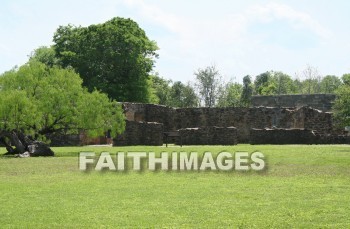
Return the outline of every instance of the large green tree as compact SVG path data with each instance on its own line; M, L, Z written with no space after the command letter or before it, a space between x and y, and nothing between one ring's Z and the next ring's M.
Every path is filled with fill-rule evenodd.
M115 102L110 100L107 95L95 90L91 93L82 87L82 81L78 74L75 73L73 69L62 69L56 66L51 67L36 61L31 61L17 69L6 72L0 76L0 131L6 132L14 131L38 137L44 137L54 133L77 133L82 130L85 130L89 136L102 136L106 130L111 129L114 136L124 130L125 123L123 113L120 105Z
M56 55L63 67L71 66L79 73L83 80L83 85L87 87L90 92L96 88L108 94L110 98L120 101L141 102L149 102L151 97L150 84L150 74L157 56L156 51L158 48L155 42L150 40L134 20L116 17L102 24L91 25L87 27L78 27L70 25L66 26L60 26L54 35L54 48Z

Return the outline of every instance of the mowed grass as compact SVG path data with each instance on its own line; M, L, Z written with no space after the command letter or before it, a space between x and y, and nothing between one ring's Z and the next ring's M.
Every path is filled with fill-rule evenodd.
M53 148L57 157L43 158L16 158L0 157L0 227L33 228L141 228L288 228L292 227L315 228L350 228L350 145L286 145L282 146L260 145L240 145L233 146L153 147L140 146L134 147L73 147ZM78 169L78 153L82 151L92 151L98 153L106 151L112 154L120 151L127 152L137 151L156 152L195 152L202 153L208 151L215 153L223 151L233 152L242 151L252 152L257 151L264 153L268 166L267 170L260 172L215 172L211 171L201 172L164 172L160 171L126 172L99 172L95 171L83 172ZM6 152L1 147L0 154Z

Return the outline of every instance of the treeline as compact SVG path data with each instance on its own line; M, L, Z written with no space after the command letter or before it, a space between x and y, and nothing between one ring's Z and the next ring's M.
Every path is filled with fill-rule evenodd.
M135 102L160 104L175 107L225 107L229 106L240 107L250 106L251 96L258 95L300 94L325 93L336 93L340 95L336 103L337 113L343 112L341 117L349 122L350 106L350 89L349 84L350 74L346 74L341 77L331 75L321 76L315 67L308 66L301 72L292 77L282 72L274 71L268 71L253 77L248 75L244 77L242 82L236 82L232 80L225 82L220 72L214 65L194 71L194 82L184 82L168 80L154 73L154 66L158 56L157 52L158 48L156 42L149 39L144 30L139 27L137 23L130 19L116 17L104 23L91 25L87 27L68 25L59 27L53 37L53 45L49 47L40 47L31 54L28 63L18 68L13 69L0 75L0 129L25 129L38 133L50 133L62 130L86 129L99 135L104 130L111 128L123 131L123 125L117 127L115 120L122 124L121 117L123 112L119 109L113 109L115 102ZM31 105L43 114L39 122L31 123L34 119L25 114L19 118L11 113L18 114L25 113L26 109L32 110ZM105 110L101 109L95 110L92 101L97 101L110 109ZM18 98L22 98L21 93L26 95L24 103L19 104ZM47 86L47 93L37 93L36 87L44 91ZM90 126L91 120L100 120L100 123L94 122L97 126ZM54 95L50 95L50 90L55 91ZM74 79L74 83L70 83L69 79ZM81 105L77 111L77 102ZM10 123L9 117L15 117Z
M239 106L249 106L253 95L305 94L322 93L333 93L343 83L340 77L331 75L321 76L315 67L308 66L301 72L292 77L282 72L274 71L265 72L253 77L248 75L244 77L242 82L236 82L232 80L225 82L219 70L214 66L198 69L194 74L195 82L185 82L168 80L154 73L153 69L158 56L157 52L158 48L156 42L149 39L134 20L116 17L102 24L91 25L87 27L68 25L59 27L53 37L54 44L50 47L40 47L31 53L30 60L43 63L50 67L55 66L72 69L79 74L83 81L83 85L90 93L96 89L107 94L110 99L122 102L135 102L160 104L175 107L197 107L201 106L212 107Z
M345 74L341 77L330 75L323 76L319 74L316 68L308 66L301 72L292 77L280 71L268 71L258 75L253 78L248 75L244 77L242 83L232 81L225 82L222 76L215 66L210 66L204 69L200 69L194 73L196 81L184 83L177 81L173 82L158 76L160 75L151 76L153 96L151 102L176 107L196 107L200 106L213 107L225 107L229 106L236 107L245 107L250 105L252 95L277 95L300 94L335 93L338 88L350 77L350 74Z

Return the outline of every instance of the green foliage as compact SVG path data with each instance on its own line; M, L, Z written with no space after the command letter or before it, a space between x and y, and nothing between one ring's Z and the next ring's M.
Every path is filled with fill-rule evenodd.
M320 88L318 80L314 79L306 79L301 82L301 89L300 87L301 94L315 94L320 93Z
M194 89L189 83L186 85L179 81L174 82L173 84L171 80L166 80L162 78L157 75L151 77L152 83L152 88L155 98L152 103L154 103L174 107L197 107L199 102L199 98L196 94Z
M156 104L167 105L169 104L170 94L170 86L171 80L168 80L161 78L158 74L151 76L152 86L152 91L155 96L155 97L151 102Z
M196 77L196 85L198 88L201 99L204 104L204 106L208 107L212 107L216 104L220 91L222 88L221 76L219 72L216 68L215 66L209 66L204 69L198 69L198 71L194 73Z
M220 107L240 107L241 105L241 96L243 91L243 87L241 84L232 82L228 82L225 87L221 92L218 99L217 106Z
M293 94L297 93L297 89L298 89L291 77L291 76L288 75L283 73L284 72L273 72L272 79L273 77L273 81L276 86L276 93L280 95L281 94Z
M303 94L302 87L303 89L303 82L298 78L297 78L293 80L293 85L295 88L295 93L298 94Z
M345 84L341 86L336 90L337 99L336 97L335 103L333 107L336 119L338 120L340 125L344 127L345 126L350 126L350 85L346 84Z
M59 65L60 63L59 59L56 57L55 50L51 47L41 46L33 51L30 55L29 58L30 58L29 61L35 61L43 63L50 67L54 66L55 65Z
M344 84L350 86L350 74L345 74L342 76L342 80Z
M181 82L179 81L175 81L177 82L174 82L170 89L169 98L169 102L165 105L168 105L174 107L196 107L198 106L198 102L199 100L194 90L189 84L185 85Z
M33 105L29 98L26 96L26 92L18 90L13 90L6 92L0 89L0 130L24 129L27 133L34 134L30 130L30 126L33 126L38 120L37 107Z
M303 94L328 93L334 93L337 88L342 84L341 80L336 76L329 75L322 78L315 67L308 66L302 73L304 80L297 78L293 80L290 76L281 72L270 71L257 75L254 84L254 95L269 95L298 94L296 93Z
M263 95L263 92L264 88L268 87L269 83L271 79L270 72L264 72L266 73L262 73L255 77L254 86L254 94L257 95Z
M243 85L241 97L241 105L244 107L249 107L251 103L251 99L253 92L253 87L251 79L252 78L248 75L243 78Z
M144 31L133 20L116 17L102 24L92 25L85 27L76 27L71 25L65 26L60 26L57 30L53 38L56 55L60 60L63 67L72 66L79 73L83 80L83 85L87 87L90 92L96 88L108 94L110 98L120 101L141 102L150 102L152 93L150 87L149 74L153 67L155 57L157 57L156 51L158 48L155 42L148 39Z
M171 147L139 146L110 148L102 147L54 147L56 158L10 158L0 157L0 191L2 195L0 213L0 224L2 228L175 228L349 228L350 202L350 162L349 145L242 145L232 146L189 146L181 148L176 146ZM261 173L251 172L219 171L183 172L132 172L124 173L115 171L103 172L92 171L88 173L78 171L77 160L80 151L92 151L98 154L107 150L110 152L113 158L115 152L156 152L157 156L165 150L169 153L182 151L203 153L208 151L214 154L221 152L247 152L260 151L265 155L269 168ZM0 147L0 154L5 153L4 149Z
M23 131L30 134L44 135L62 131L70 133L77 133L77 131L82 129L87 131L88 135L93 136L103 135L107 129L111 129L114 135L123 131L125 126L121 107L116 102L110 101L106 95L96 91L90 93L82 87L82 79L71 69L62 69L56 66L49 67L39 62L31 61L16 70L6 72L0 76L0 129L10 130L14 129Z
M254 82L255 88L255 94L262 95L272 95L289 94L293 94L297 92L297 87L294 83L294 82L290 76L281 72L268 71L257 76Z
M313 94L320 93L321 91L320 83L322 78L317 69L318 68L312 67L314 66L307 65L305 69L301 72L301 74L304 79L302 82L301 88L301 92L304 94Z
M338 89L341 84L342 84L341 79L336 76L332 75L328 75L324 77L323 77L320 83L320 92L323 93L335 93L336 89Z

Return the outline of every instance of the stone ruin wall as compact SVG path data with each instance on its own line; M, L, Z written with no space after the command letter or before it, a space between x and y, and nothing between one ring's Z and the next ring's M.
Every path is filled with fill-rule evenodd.
M195 134L192 136L187 136L185 141L189 142L203 134L205 127L236 127L235 139L240 143L254 143L252 135L252 128L263 130L266 128L276 129L277 128L283 128L287 129L294 128L312 130L319 135L334 134L330 137L324 138L318 138L317 142L343 142L342 138L340 140L335 136L343 134L341 130L336 130L333 125L332 114L328 112L323 112L309 107L295 108L262 107L244 108L231 107L221 108L173 108L160 105L136 103L121 103L127 120L125 133L115 139L114 143L117 145L163 145L163 132L189 128L200 128L199 131L191 131L187 134ZM80 135L74 136L52 137L51 145L55 145L59 146L66 145L105 144L106 140L104 136L99 138L93 139L88 138L88 141ZM271 131L256 131L254 136L264 135L267 133L274 135ZM284 132L285 136L289 135L293 139L292 132ZM178 138L170 138L170 142L175 142ZM203 141L208 143L208 140Z
M185 128L179 130L181 137L176 139L176 144L178 145L182 144L187 145L234 145L238 144L238 135L237 128L233 127L223 127L207 126L209 127L193 128Z
M276 128L276 129L251 129L250 143L253 144L279 144L277 145L284 144L350 144L350 136L340 135L320 134L312 130L306 129L281 129Z
M123 134L119 135L118 137L114 139L114 144L119 146L140 145L152 145L156 146L163 145L163 124L159 123L146 122L142 122L128 121L127 119L126 124L126 128Z
M242 108L233 107L221 108L173 108L160 105L132 103L123 103L123 107L127 120L132 121L155 122L164 124L164 131L172 131L180 129L214 126L221 127L228 127L233 126L237 128L238 132L238 138L240 143L250 143L250 132L252 128L262 129L267 128L304 128L312 130L322 134L329 133L333 130L332 121L332 113L322 112L312 108L304 107L298 109L292 108L264 107Z
M260 96L252 96L252 106L279 107L292 107L299 108L305 106L313 107L313 108L327 112L330 112L336 98L335 94L298 94L294 95L282 95Z

